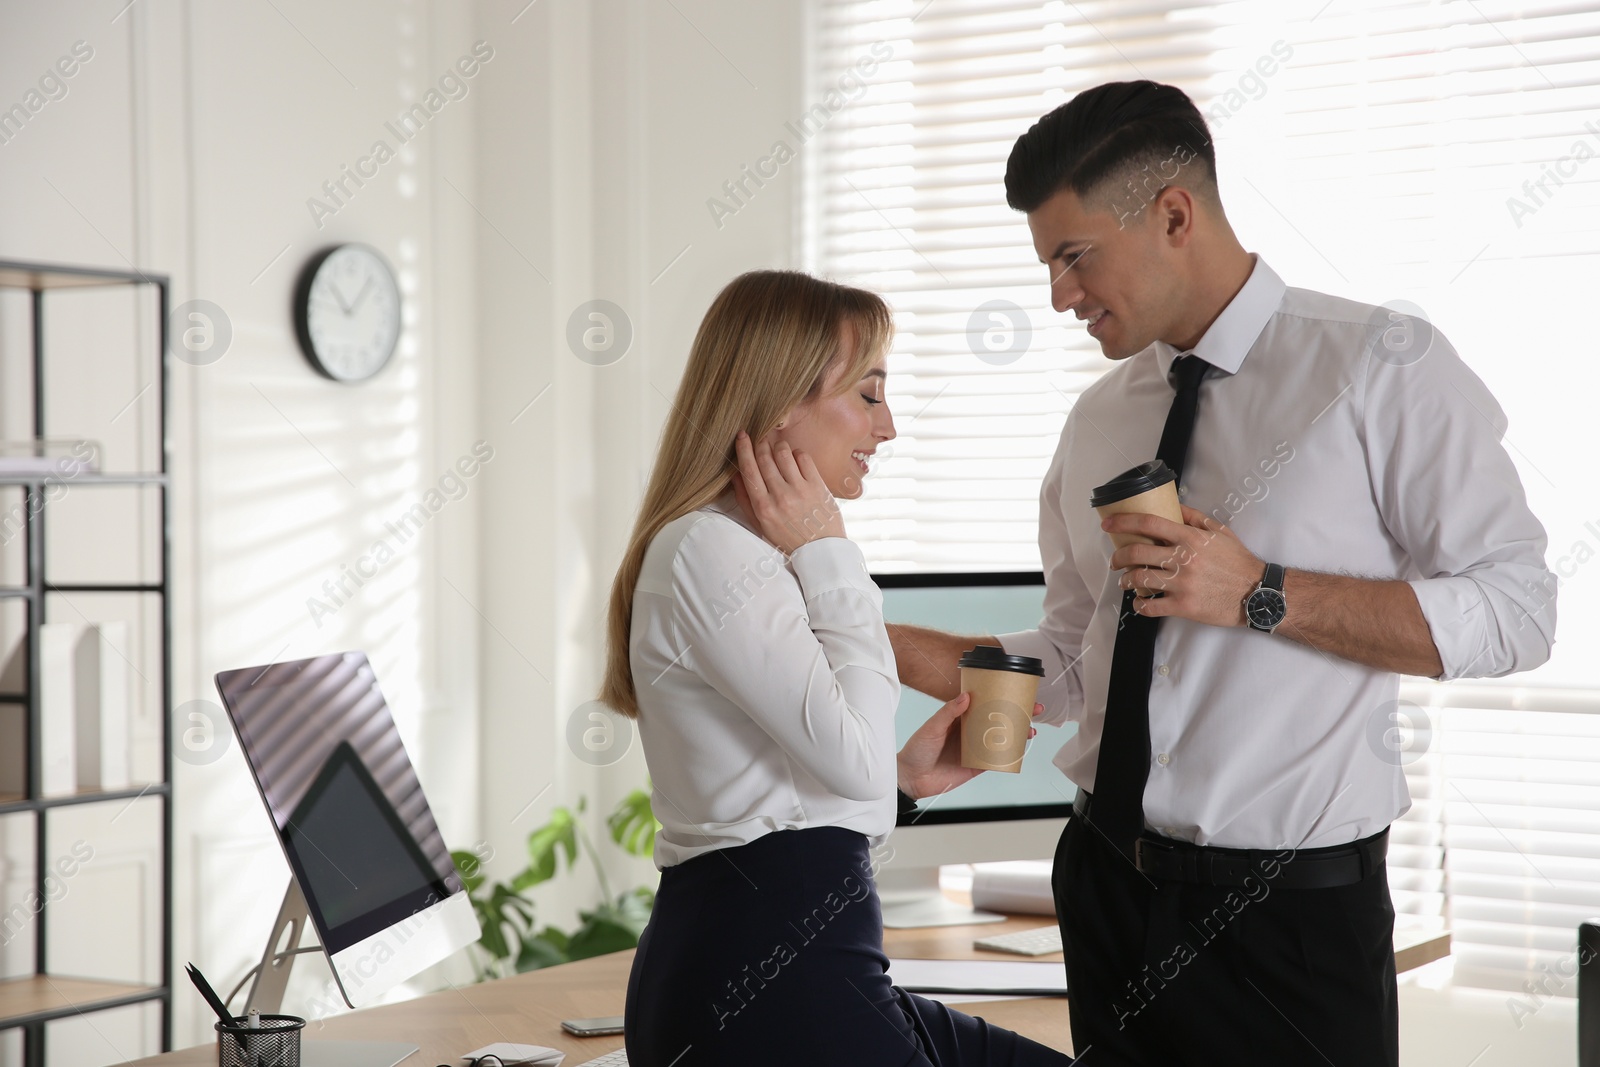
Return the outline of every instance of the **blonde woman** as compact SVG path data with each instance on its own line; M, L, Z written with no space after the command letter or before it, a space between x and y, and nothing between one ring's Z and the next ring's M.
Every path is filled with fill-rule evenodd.
M842 1065L1067 1065L1069 1057L894 987L887 976L872 854L895 826L898 790L910 799L942 792L974 776L958 764L951 725L966 707L965 694L941 708L897 755L893 725L900 686L875 587L859 548L847 538L835 499L858 496L873 452L896 435L883 394L891 314L877 295L786 271L756 271L737 278L718 295L698 331L632 536L612 589L604 700L637 720L661 824L653 857L662 875L653 916L639 943L626 996L626 1045L632 1067L813 1064Z

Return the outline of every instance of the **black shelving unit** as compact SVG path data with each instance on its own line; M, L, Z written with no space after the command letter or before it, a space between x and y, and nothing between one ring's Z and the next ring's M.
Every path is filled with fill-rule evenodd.
M160 581L131 583L52 583L46 580L45 525L48 510L45 485L59 475L0 476L0 486L22 486L26 514L26 584L0 587L0 597L24 600L27 656L23 693L5 695L9 703L27 706L26 795L0 798L0 814L34 813L35 885L40 907L34 918L35 946L34 976L0 981L0 1029L22 1029L24 1067L44 1067L46 1025L54 1020L146 1002L160 1002L160 1052L171 1048L173 830L171 716L171 513L168 436L169 378L168 327L168 277L140 272L0 260L0 289L23 289L31 293L32 437L46 438L44 304L46 292L109 286L154 286L158 292L158 471L112 474L84 473L72 476L72 488L143 485L157 488L161 531ZM161 725L161 781L123 790L85 791L63 796L41 797L40 625L45 621L47 599L54 593L120 593L158 596L160 605ZM144 797L161 798L161 960L158 986L53 975L47 969L47 813L67 805L132 801Z

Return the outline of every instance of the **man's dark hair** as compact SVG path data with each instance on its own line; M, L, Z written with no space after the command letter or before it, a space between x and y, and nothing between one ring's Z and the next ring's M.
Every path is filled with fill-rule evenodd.
M1007 163L1005 183L1008 204L1015 210L1031 213L1057 192L1068 188L1083 200L1105 198L1114 210L1136 214L1164 185L1173 184L1181 172L1184 186L1218 206L1214 149L1206 122L1187 94L1173 86L1144 81L1106 83L1082 92L1041 118L1015 142Z

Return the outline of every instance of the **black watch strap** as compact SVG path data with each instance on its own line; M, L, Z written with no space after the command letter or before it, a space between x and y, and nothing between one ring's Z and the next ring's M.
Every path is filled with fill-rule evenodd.
M1286 571L1285 567L1281 564L1275 563L1268 563L1263 577L1260 584L1265 587L1273 589L1281 593L1283 591Z
M897 788L897 813L902 815L911 813L918 810L918 802L905 793L901 790Z
M1268 563L1265 567L1265 572L1258 585L1247 597L1244 605L1246 621L1250 628L1267 633L1273 633L1286 615L1283 587L1286 575L1285 566L1275 563ZM1252 609L1259 602L1260 609L1270 611L1271 625L1265 625L1258 621Z

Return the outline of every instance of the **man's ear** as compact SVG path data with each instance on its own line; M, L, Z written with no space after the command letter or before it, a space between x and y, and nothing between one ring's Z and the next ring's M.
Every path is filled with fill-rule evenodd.
M1192 238L1195 228L1197 205L1194 197L1188 189L1178 185L1168 185L1161 191L1154 205L1156 218L1160 220L1164 237L1173 247L1184 247Z

